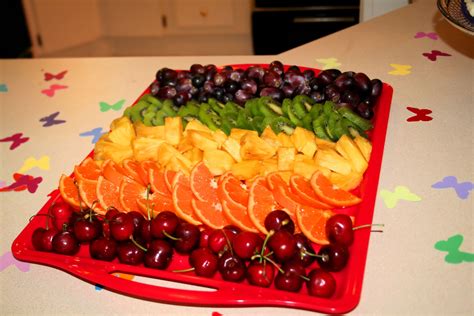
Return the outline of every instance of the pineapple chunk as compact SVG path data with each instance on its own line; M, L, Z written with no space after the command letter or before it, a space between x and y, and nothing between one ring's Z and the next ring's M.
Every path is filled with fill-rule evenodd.
M278 171L278 162L276 158L272 158L270 159L266 159L262 161L262 167L261 165L260 175L265 176L269 174L270 173Z
M248 160L257 159L262 160L271 158L275 155L276 149L267 143L258 136L258 134L248 133L242 137L241 141L241 145L240 154L243 160Z
M193 147L193 148L183 153L183 156L190 160L193 166L195 165L202 160L203 155L203 151L196 147Z
M188 131L188 138L189 136L193 145L194 146L204 151L210 149L216 149L218 148L218 144L213 138L211 133L195 130L192 130Z
M222 148L221 147L226 140L227 139L227 135L221 130L219 129L217 130L212 132L212 136L214 140L218 144L218 148Z
M152 138L144 137L138 137L133 140L132 144L133 152L135 160L140 161L151 160L156 161L158 153L158 148L164 141L164 140Z
M193 131L198 131L205 132L211 134L212 132L206 125L202 124L199 120L195 119L189 121L186 126L184 132L185 136L189 131L195 130Z
M230 169L233 175L234 175L241 180L246 180L251 179L255 177L260 174L260 171L262 166L262 162L259 160L243 160L245 161L238 162L232 165L231 169Z
M346 175L350 173L352 169L350 163L345 158L338 154L335 150L331 149L319 149L316 153L315 157L315 161L317 165L324 167L336 172Z
M334 149L336 144L334 142L327 140L316 137L315 136L315 141L318 148L319 149Z
M293 147L280 147L277 152L278 166L278 170L292 170L294 169L294 165L296 153L296 149Z
M291 136L290 136L283 132L280 132L277 136L280 143L281 143L281 147L293 147L294 145L292 141L291 140Z
M354 138L354 141L364 157L367 162L370 160L371 153L372 149L372 145L369 140L359 135Z
M185 136L181 138L180 142L177 146L178 151L182 153L186 152L192 149L193 148L195 148L190 137L186 136Z
M359 185L363 178L362 174L355 172L351 172L350 174L346 175L334 172L331 172L329 179L333 184L344 190L345 190L349 191L354 189Z
M121 163L124 159L133 158L133 148L129 145L123 145L109 141L107 137L102 137L96 144L94 150L94 159L99 160L105 160L110 159L117 163Z
M276 147L277 148L282 146L282 144L279 139L277 135L274 133L273 129L269 126L267 126L264 130L260 136L262 139L272 146Z
M229 153L236 162L238 162L242 161L242 159L240 153L241 146L239 141L238 141L234 138L228 137L224 142L222 145L222 149Z
M294 166L294 173L298 174L304 177L309 180L315 172L319 170L319 169L318 165L314 162L314 160L309 161L307 160L303 160L301 161L295 161Z
M230 170L232 166L235 162L231 155L225 151L217 149L210 149L203 152L203 160L206 165L214 176L218 176Z
M126 146L130 146L132 141L136 136L135 131L131 122L127 117L123 117L114 120L111 124L111 130L108 136L109 140L114 143Z
M171 145L165 142L164 142L158 147L157 152L157 161L160 165L160 166L164 168L169 162L172 158L178 155L180 155L179 151Z
M248 134L252 134L258 136L258 132L251 130L246 130L244 129L232 128L229 137L232 138L233 138L239 142L240 143L242 138L246 135Z
M165 120L165 141L174 146L176 146L179 144L182 137L183 126L182 125L182 121L181 117L166 117Z
M179 156L173 156L168 162L165 167L166 169L176 171L176 172L181 171L188 175L190 174L192 166L186 161L182 155L177 155Z
M347 135L343 135L337 142L336 146L336 150L339 148L344 154L340 153L349 161L352 167L352 170L358 173L363 174L367 168L368 164L355 142Z
M292 135L291 134L291 139L297 151L305 154L305 155L313 157L317 149L317 147L314 134L308 130L301 127L296 127Z
M277 171L276 173L280 175L281 177L286 183L288 186L290 183L290 177L295 173L292 171Z
M136 121L134 124L135 131L137 137L148 137L160 139L165 139L165 127L164 125L158 126L148 126L144 125L141 121Z

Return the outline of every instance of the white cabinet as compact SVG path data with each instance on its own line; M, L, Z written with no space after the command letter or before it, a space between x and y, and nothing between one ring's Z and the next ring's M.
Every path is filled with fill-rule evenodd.
M397 9L409 4L409 0L361 0L360 19L361 22L364 22L370 19L389 12L393 10Z

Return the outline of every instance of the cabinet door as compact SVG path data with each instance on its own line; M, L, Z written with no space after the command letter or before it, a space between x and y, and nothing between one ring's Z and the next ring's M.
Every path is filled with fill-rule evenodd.
M25 13L32 43L33 55L37 56L82 44L98 39L101 35L101 26L99 13L98 0L72 0L68 1L54 0L23 0Z
M194 0L166 0L165 10L167 19L167 33L174 34L242 34L250 33L250 22L251 0L202 0L198 1Z

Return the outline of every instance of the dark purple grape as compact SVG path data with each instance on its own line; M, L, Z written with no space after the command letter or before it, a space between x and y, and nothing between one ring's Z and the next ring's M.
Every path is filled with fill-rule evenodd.
M199 74L195 74L197 75L193 76L192 81L193 86L197 87L198 88L202 87L205 81L205 79L204 75Z
M211 71L215 71L213 70L217 71L217 69L216 65L212 64L208 64L204 66L206 72Z
M200 64L193 64L190 68L190 72L194 75L199 74L203 75L205 72L205 67Z
M216 87L214 90L214 96L219 99L221 99L225 93L225 92L224 88L220 87Z
M167 68L163 68L161 83L164 85L172 85L176 84L177 80L177 72L174 70Z
M295 88L288 83L284 83L281 89L285 97L292 98L294 96L295 92Z
M262 81L265 74L265 70L262 67L258 66L251 66L246 70L247 76L248 78L253 79L258 83Z
M242 89L252 94L253 96L257 91L257 83L252 79L243 79L241 83L241 89Z
M288 72L292 72L296 73L301 74L301 71L299 67L295 65L293 65L289 67L287 71Z
M160 83L158 81L154 81L150 86L150 93L154 96L156 96L158 93L160 89Z
M217 73L217 69L209 68L211 69L206 69L206 71L204 75L205 76L205 80L208 81L213 81L213 79L216 73Z
M217 72L214 76L213 81L216 87L217 86L223 86L226 80L226 78L225 74Z
M200 91L197 96L197 99L199 103L207 103L208 100L210 96L209 95L209 94L204 91Z
M341 73L338 69L326 69L328 70L324 70L318 75L317 79L318 77L323 85L327 85L333 82Z
M238 90L240 86L239 83L233 80L230 80L226 82L224 86L226 92L229 93L233 94Z
M222 68L224 71L231 71L235 69L230 65L227 65Z
M184 70L183 71L179 71L177 74L177 80L179 81L180 79L187 78L191 79L192 75L190 72L191 71Z
M183 105L189 100L189 96L188 92L182 91L184 92L178 92L173 99L175 105L179 106Z
M369 78L366 74L362 73L356 73L353 78L354 78L355 84L360 91L365 94L367 94L371 92L371 82Z
M260 92L260 96L269 96L273 99L279 101L280 101L283 99L283 95L284 96L282 91L274 87L264 87Z
M341 74L348 76L349 77L353 77L355 74L355 72L353 71L346 71Z
M252 93L248 91L243 89L239 89L235 94L235 99L237 102L238 103L242 105L243 104L248 100L253 97L253 95Z
M279 74L280 76L282 75L284 71L284 67L282 63L280 61L276 60L274 61L272 61L269 65L269 70L272 70Z
M358 106L357 107L357 111L360 116L366 119L371 119L373 116L373 112L371 108L364 102L360 102Z
M382 81L378 79L372 79L371 82L372 87L371 92L371 96L375 98L377 98L381 93L383 85Z
M334 80L333 84L334 84L338 87L340 91L344 91L347 89L351 89L354 85L355 83L353 78L343 74L341 74Z
M303 71L303 75L306 81L308 82L315 77L315 72L311 69L307 69Z
M242 69L235 69L230 73L229 78L230 79L236 82L239 82L243 79L244 75L244 70Z
M203 86L203 91L208 92L206 93L213 94L214 92L215 86L213 81L206 81Z
M157 97L163 99L172 99L177 93L176 89L174 87L168 86L163 86L159 91Z
M312 91L322 91L323 86L324 86L321 81L317 78L314 78L309 81L309 87L310 87Z
M177 92L189 92L192 88L193 87L191 79L187 78L182 78L178 80L178 81L175 88L176 88Z
M228 101L233 101L234 97L232 93L227 92L227 93L224 94L221 101L225 103L230 102Z
M324 92L326 100L330 100L336 103L340 100L340 97L341 95L336 85L332 84L330 84L325 87Z
M341 100L341 101L349 104L353 107L355 107L361 102L360 97L358 93L352 90L346 90L342 93Z
M308 95L311 91L311 89L307 83L305 83L296 88L296 94L299 95Z
M286 72L284 76L284 82L286 82L296 89L297 88L305 84L305 79L303 75L298 73L292 72Z
M325 96L323 92L319 91L313 91L312 93L311 91L310 97L317 103L321 103L325 101Z
M279 88L282 84L283 83L280 75L277 72L270 70L264 75L263 79L263 83L268 87L270 87Z

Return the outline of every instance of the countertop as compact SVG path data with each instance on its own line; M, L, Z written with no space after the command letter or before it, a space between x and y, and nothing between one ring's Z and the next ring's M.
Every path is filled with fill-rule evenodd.
M194 64L268 63L274 60L321 69L330 68L360 71L391 85L394 90L373 222L385 224L384 233L371 235L360 304L351 313L355 315L471 315L474 311L474 297L473 156L474 37L455 29L437 12L435 1L417 1L416 3L276 56L176 57L99 58L8 60L0 60L0 149L1 157L0 188L9 186L13 181L13 173L25 173L42 180L31 190L0 192L0 311L4 315L152 314L165 315L309 315L314 313L298 309L263 307L239 308L182 306L145 301L101 289L61 271L41 265L30 264L13 259L10 251L11 243L47 199L47 194L57 187L60 174L71 172L73 165L81 161L93 148L94 135L106 131L110 122L121 114L124 107L133 102L154 77L156 70L162 67L181 69ZM7 139L15 135L24 141L16 145ZM402 191L411 193L408 198Z

